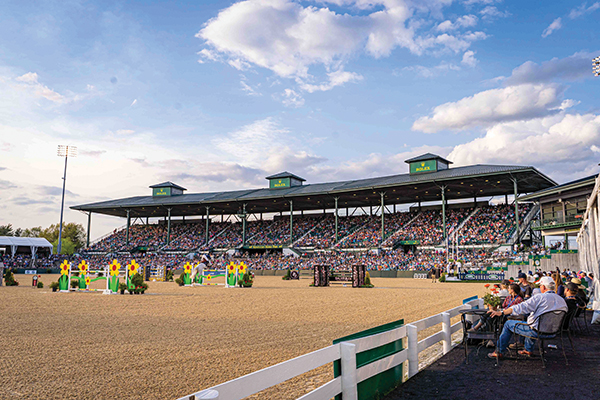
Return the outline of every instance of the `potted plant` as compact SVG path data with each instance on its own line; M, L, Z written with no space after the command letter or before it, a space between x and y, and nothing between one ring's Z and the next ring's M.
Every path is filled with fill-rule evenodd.
M43 282L39 280L38 280L37 284L37 288L43 288L44 286Z
M173 271L169 269L169 270L166 271L165 280L165 281L172 282L174 277L174 275Z
M252 287L254 278L254 274L250 271L246 271L238 282L239 287Z
M495 288L489 289L490 288L490 284L485 284L487 285L484 285L489 292L485 294L483 298L484 300L484 305L487 305L489 309L496 310L502 303L502 299L498 296L497 295L497 291Z
M370 276L369 272L366 272L364 285L360 287L367 288L372 288L375 286L371 283Z
M119 286L119 290L121 295L123 295L126 289L127 289L127 285L124 283L120 283Z
M10 270L10 268L6 270L5 275L5 285L8 286L17 286L20 284L14 279L14 275L11 268Z
M79 287L79 279L73 279L70 282L71 289L72 288L78 289Z
M53 290L51 291L55 292L57 291L59 287L59 283L57 282L53 282L48 286Z
M144 283L143 277L138 273L136 273L131 277L130 281L130 285L134 291L134 293L139 294Z
M179 278L175 279L175 282L180 286L184 286L184 284L183 273Z
M291 270L288 268L285 276L282 277L282 280L290 280L291 278Z

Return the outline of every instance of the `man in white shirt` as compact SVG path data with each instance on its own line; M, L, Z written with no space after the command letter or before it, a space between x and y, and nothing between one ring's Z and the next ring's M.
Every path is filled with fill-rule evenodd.
M541 293L521 303L506 309L495 311L491 310L487 312L493 316L509 315L513 314L518 315L525 315L529 314L527 321L527 325L521 325L521 321L513 320L506 321L498 341L497 351L487 355L491 358L502 357L506 351L513 334L525 334L533 337L537 337L537 333L534 329L538 329L539 316L547 312L560 310L566 312L568 309L566 301L555 293L555 282L551 277L545 276L540 279L540 289ZM518 351L520 355L532 356L535 343L532 339L526 338L525 343L525 350Z

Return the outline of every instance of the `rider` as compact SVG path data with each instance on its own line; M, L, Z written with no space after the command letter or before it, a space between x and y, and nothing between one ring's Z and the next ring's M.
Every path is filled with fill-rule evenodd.
M200 263L195 266L192 270L191 278L192 284L193 285L195 285L195 278L197 274L203 275L203 273L204 269L209 267L211 263L210 256L206 254L203 254L201 258L201 259Z

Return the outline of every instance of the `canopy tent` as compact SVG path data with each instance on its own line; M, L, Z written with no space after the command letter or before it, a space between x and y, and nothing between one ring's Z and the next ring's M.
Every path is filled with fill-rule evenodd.
M53 245L49 241L44 238L13 237L7 236L0 236L0 247L9 248L11 249L11 255L15 255L19 247L26 247L30 248L31 254L34 258L39 248L48 248L51 255L53 251Z

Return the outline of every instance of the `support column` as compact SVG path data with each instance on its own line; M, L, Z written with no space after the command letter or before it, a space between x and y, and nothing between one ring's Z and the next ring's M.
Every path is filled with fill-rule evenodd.
M370 206L370 216L373 216L373 206Z
M243 207L242 214L242 246L245 246L246 242L246 205L244 202Z
M442 186L441 188L442 202L442 215L443 235L443 239L446 240L446 217L445 213L446 211L446 207L445 192L446 186Z
M477 198L475 194L474 199L474 208L478 207L477 206Z
M505 194L505 204L508 204L508 196L509 195Z
M335 206L335 243L339 242L338 241L338 237L339 233L338 228L338 202L339 198L337 197L334 198Z
M131 220L130 217L130 210L128 210L126 211L127 215L127 219L126 232L126 245L129 245L129 232Z
M396 212L396 204L393 205L393 211L395 215Z
M209 211L210 207L208 206L206 206L206 219L205 238L205 245L208 246L209 238L209 225L210 221L209 218L210 216Z
M566 232L564 235L564 239L565 243L564 248L565 250L569 250L569 240L568 235Z
M293 242L293 201L291 200L289 201L290 207L290 247L292 246Z
M91 210L88 214L88 218L87 233L86 247L89 247L90 243L91 225L91 217L92 213Z
M380 193L381 199L381 240L380 245L382 245L384 241L385 225L385 217L384 198L385 194L386 193L382 192Z
M518 197L518 187L517 180L513 177L514 195L515 214L515 218L517 237L517 243L519 240L519 234L520 230L519 221Z
M418 211L421 212L421 201L419 201L418 204Z
M167 229L167 243L165 244L169 245L170 243L171 225L171 208L167 208L168 212Z

